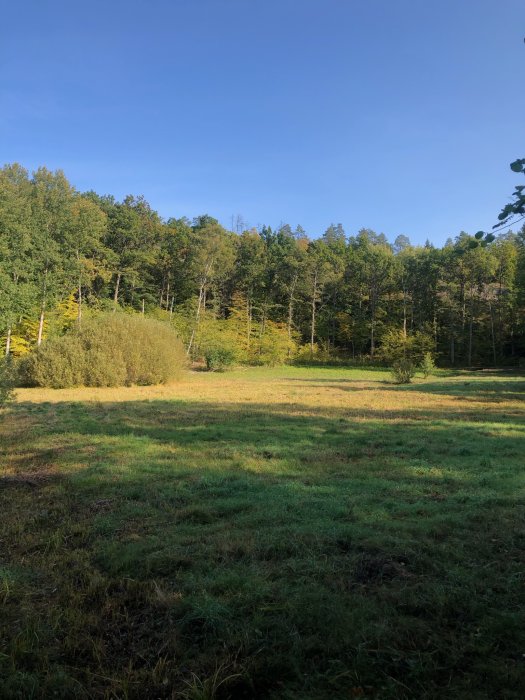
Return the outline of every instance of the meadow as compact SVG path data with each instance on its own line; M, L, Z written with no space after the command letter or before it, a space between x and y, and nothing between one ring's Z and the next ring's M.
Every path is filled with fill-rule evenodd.
M61 390L21 389L13 406L0 417L0 698L212 699L239 698L522 698L525 685L524 553L525 549L525 378L506 372L444 373L403 386L393 385L387 371L288 367L235 370L224 374L192 372L173 386Z

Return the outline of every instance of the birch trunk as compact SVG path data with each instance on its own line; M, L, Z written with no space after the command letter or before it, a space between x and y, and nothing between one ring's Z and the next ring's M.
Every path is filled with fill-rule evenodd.
M11 338L12 330L10 325L7 331L6 343L5 356L8 357L10 353Z
M206 281L203 281L200 286L199 293L198 305L195 320L195 325L193 329L187 349L186 353L189 357L199 322L200 317L201 309L205 295L205 287Z
M117 276L114 294L114 311L115 311L118 304L119 289L120 285L121 277L121 273L120 270L117 274Z

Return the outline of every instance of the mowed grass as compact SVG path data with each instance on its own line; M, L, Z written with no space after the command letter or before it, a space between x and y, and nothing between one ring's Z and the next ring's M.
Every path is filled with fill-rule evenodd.
M394 386L385 372L336 369L282 368L243 370L222 374L192 373L173 387L64 390L19 390L16 404L0 420L0 698L304 698L523 698L525 685L525 492L525 378L509 373L444 374L406 386Z

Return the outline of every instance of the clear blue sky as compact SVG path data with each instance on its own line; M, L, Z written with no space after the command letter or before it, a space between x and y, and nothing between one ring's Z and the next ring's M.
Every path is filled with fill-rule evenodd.
M165 217L210 213L227 226L239 212L251 224L301 223L311 237L319 236L331 222L342 222L348 234L368 226L392 239L402 232L418 243L428 237L437 245L462 230L488 229L520 179L507 168L511 160L525 156L525 95L522 87L525 64L525 2L519 0L114 0L81 2L15 0L3 3L0 31L0 161L61 168L79 190L91 189L121 197L128 193L141 194Z

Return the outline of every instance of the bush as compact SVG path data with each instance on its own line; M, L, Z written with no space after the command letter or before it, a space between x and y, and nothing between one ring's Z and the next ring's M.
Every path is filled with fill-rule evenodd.
M226 347L217 347L213 348L208 348L205 352L205 356L206 366L209 371L223 371L232 367L235 363L236 356L233 349Z
M12 398L12 392L15 385L15 380L16 374L14 364L10 358L2 358L0 361L0 409Z
M165 383L178 377L186 362L185 350L180 340L166 324L139 316L116 313L97 317L84 322L80 330L76 329L59 338L47 341L23 362L26 384L59 388L78 386L119 386L135 384L146 385Z
M290 360L294 357L297 351L296 341L294 337L290 338L285 324L273 322L268 319L264 326L264 332L253 339L248 358L248 363L254 365L261 365L274 366L281 365Z
M425 379L426 378L433 374L436 368L434 361L433 356L430 352L426 352L424 355L420 365L420 369Z
M413 362L409 359L404 358L397 361L393 364L392 372L394 379L395 383L399 384L410 383L416 372L416 368Z
M420 365L425 355L431 353L434 343L432 336L428 333L420 331L406 335L400 330L390 329L383 335L377 357L385 363L393 365L405 359L409 360L415 365Z

